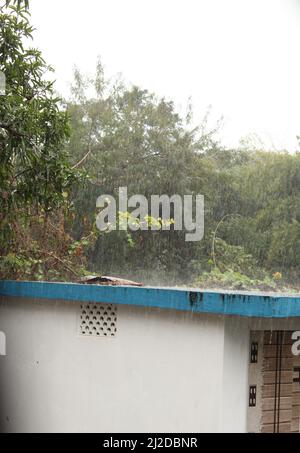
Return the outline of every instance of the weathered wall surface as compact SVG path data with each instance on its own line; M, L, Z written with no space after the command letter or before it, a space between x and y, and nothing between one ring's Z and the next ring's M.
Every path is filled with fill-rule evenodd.
M247 417L248 395L249 389L248 384L249 362L249 319L237 317L227 317L224 321L225 325L224 334L223 376L222 403L222 432L232 432L243 433L247 432Z
M232 358L231 347L244 358L244 345L237 346L238 338L244 337L243 332L238 331L232 336L231 330L224 334L224 318L215 315L195 314L166 310L117 306L117 333L115 337L83 337L78 334L80 303L9 298L1 297L0 302L0 330L6 334L7 355L0 357L0 432L216 432L224 430L242 430L245 423L239 412L246 413L244 363L242 363L242 375L238 377L240 370L239 359ZM240 389L229 408L226 394L230 384L232 393L238 384ZM236 379L231 382L232 370Z

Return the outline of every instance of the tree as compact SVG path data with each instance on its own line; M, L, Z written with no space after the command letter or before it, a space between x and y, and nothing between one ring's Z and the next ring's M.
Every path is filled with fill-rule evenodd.
M192 194L196 188L200 190L198 182L202 173L194 174L196 156L215 146L213 131L208 131L205 122L198 128L190 126L189 119L178 114L172 101L159 97L145 89L130 85L118 80L108 81L105 77L102 65L98 62L96 76L92 79L84 77L77 69L75 73L75 82L73 86L73 97L68 103L68 110L71 120L71 139L68 145L68 152L75 166L84 167L90 176L90 182L74 194L74 202L76 209L76 217L73 232L76 238L80 238L82 230L86 222L93 223L95 216L95 205L97 197L102 194L117 195L118 187L127 186L129 196L136 194L145 195L150 201L150 196L155 194L180 195ZM120 273L129 272L128 277L142 278L152 272L154 277L160 276L160 281L170 282L168 272L178 281L183 281L190 277L192 263L198 256L198 248L184 242L184 232L136 232L129 237L125 232L114 231L100 236L90 256L90 264L95 271Z
M8 7L10 5L16 6L18 8L16 9L20 9L24 4L25 9L29 7L29 0L6 0L5 2L5 6Z
M64 194L76 178L76 173L70 168L65 151L65 144L69 136L69 123L67 115L60 100L54 93L53 82L49 82L45 76L51 69L44 60L39 50L25 47L25 41L32 38L33 29L29 22L28 2L20 0L5 1L0 8L0 71L5 75L6 83L6 90L4 95L0 96L0 247L2 253L9 248L8 239L13 232L12 223L29 213L43 210L46 214L64 202Z
M25 43L32 38L33 29L29 22L28 0L13 0L4 2L0 7L0 72L5 75L6 87L5 94L0 96L0 278L51 279L60 280L73 278L84 272L85 257L83 252L94 232L90 232L89 239L83 237L81 242L75 242L65 228L72 215L68 193L76 182L80 180L78 171L71 168L65 148L70 134L68 115L60 99L55 95L53 82L48 81L46 75L51 69L46 63L38 49L25 47Z

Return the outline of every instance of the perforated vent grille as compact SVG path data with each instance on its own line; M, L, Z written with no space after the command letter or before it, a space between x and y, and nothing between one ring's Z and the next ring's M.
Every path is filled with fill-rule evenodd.
M81 304L80 308L79 329L79 334L83 336L113 337L116 336L117 330L117 307L111 304L93 304L88 303L84 304Z

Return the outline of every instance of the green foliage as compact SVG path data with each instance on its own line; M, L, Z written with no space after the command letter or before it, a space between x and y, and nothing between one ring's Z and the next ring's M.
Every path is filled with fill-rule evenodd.
M277 286L275 281L271 276L266 276L261 279L257 278L251 278L248 276L237 271L231 269L221 272L218 268L214 268L211 272L205 272L194 282L194 286L199 286L203 288L221 288L237 290L249 290L253 289L268 290L276 290Z
M86 79L76 70L72 98L68 102L68 110L71 120L71 139L67 149L73 164L85 169L90 178L88 183L72 194L76 213L73 231L75 238L80 238L85 216L93 223L95 215L95 203L98 196L102 194L117 195L118 187L128 186L128 196L139 193L149 198L155 194L190 194L198 192L198 183L202 174L191 175L197 165L197 155L217 146L213 134L214 130L208 130L206 117L198 128L191 128L188 121L178 115L172 102L134 86L129 86L119 80L106 81L102 65L98 62L96 76L92 79ZM89 262L92 269L99 272L124 274L130 269L131 277L150 279L154 283L159 273L159 283L170 283L169 268L173 279L180 283L188 280L193 266L192 261L198 254L198 249L186 243L182 232L174 232L171 227L171 232L138 232L130 233L130 240L124 232L114 231L98 238L95 248L89 257Z
M12 6L14 6L17 10L21 10L23 8L28 9L29 7L29 0L5 0L5 6L6 8Z
M125 84L121 79L107 80L100 60L94 78L86 78L79 71L75 71L71 98L64 103L55 95L53 84L44 76L51 70L38 50L29 48L25 45L32 36L33 29L29 21L28 2L24 0L2 1L0 8L0 70L6 75L6 94L0 97L0 274L2 278L46 279L51 280L75 279L87 272L112 273L154 284L190 284L241 289L281 289L287 286L299 287L300 253L300 153L261 151L258 142L244 141L238 149L227 149L215 138L219 125L209 129L209 114L197 128L191 125L192 108L188 106L186 116L178 114L172 102L138 87ZM150 214L142 221L159 226L158 231L114 231L100 234L95 227L96 199L103 194L117 195L121 186L128 186L128 196L139 193L149 199L151 195L160 194L172 195L201 194L205 196L205 237L200 243L186 243L184 232L173 230L170 216L171 231L162 231L161 218L153 219ZM129 213L122 213L124 219L131 221Z
M71 119L71 138L67 150L74 164L86 170L90 177L89 182L72 194L76 213L73 230L75 237L80 239L85 217L92 223L95 217L95 201L101 193L116 195L119 186L128 186L129 195L137 193L144 195L148 198L153 194L203 194L205 198L205 239L199 243L186 243L182 232L134 232L128 233L117 231L99 236L89 256L89 265L94 271L118 273L130 277L139 278L153 284L188 284L202 275L220 276L220 280L247 287L258 285L271 288L281 286L291 280L294 285L299 266L300 178L300 154L260 151L248 141L238 149L224 149L215 138L217 128L208 130L208 116L198 128L191 128L190 123L178 115L172 103L137 87L128 86L119 80L107 81L100 61L94 79L87 79L76 70L72 98L68 102L68 109ZM212 259L213 234L217 228L215 255ZM275 273L282 275L279 281L270 276ZM211 268L210 260L215 261L216 270Z
M46 217L43 215L30 217L30 223L21 225L19 224L14 225L18 231L17 238L11 247L9 252L0 256L0 276L5 279L46 280L62 281L67 280L72 281L87 273L87 258L90 247L93 247L98 235L98 230L90 228L89 224L87 228L88 232L80 240L76 241L68 234L67 230L73 219L73 213L66 206Z
M251 289L256 288L264 290L276 289L278 285L275 278L270 276L265 269L260 268L256 259L250 254L246 253L244 247L231 245L219 238L214 238L215 252L214 259L209 259L208 263L211 267L210 271L203 272L194 282L195 286L210 287L216 287L232 289Z
M244 247L240 246L236 246L228 244L223 240L219 238L216 238L215 243L215 259L217 267L222 271L229 269L235 272L246 274L250 276L254 276L257 272L257 268L258 266L257 262L252 255L246 253Z
M272 268L276 268L281 270L295 268L299 267L300 259L300 223L295 219L292 223L283 222L282 224L274 229L267 259L268 266Z
M0 278L51 279L73 278L81 273L85 262L78 255L69 257L67 251L73 240L68 236L63 234L64 228L56 229L54 236L50 229L51 221L55 220L58 214L65 211L65 223L71 206L67 194L80 180L80 173L71 168L65 148L70 133L68 116L59 98L55 95L53 84L46 79L45 74L51 70L44 60L39 50L24 46L32 36L33 29L29 21L28 1L5 1L0 8L0 70L6 77L6 92L0 96Z
M6 82L6 90L5 95L0 96L0 223L2 233L8 237L11 232L10 223L16 218L23 215L31 209L43 209L46 213L58 207L64 202L63 192L72 186L76 179L76 174L70 168L64 148L69 135L69 125L67 115L54 92L53 83L44 78L45 73L51 69L45 62L39 50L24 47L24 41L32 37L33 29L29 22L28 10L20 6L14 7L9 1L7 9L0 9L0 70L5 74ZM0 241L0 249L5 246Z

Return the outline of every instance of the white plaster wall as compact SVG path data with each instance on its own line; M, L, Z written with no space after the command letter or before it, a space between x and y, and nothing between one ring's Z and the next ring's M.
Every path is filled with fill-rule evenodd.
M244 372L244 361L240 369L238 358L232 355L232 347L243 358L243 348L235 344L244 336L242 331L224 333L224 319L216 316L198 315L175 311L118 306L118 332L116 338L80 337L77 332L78 303L2 298L0 302L0 330L6 334L7 346L7 356L0 356L0 432L215 432L244 427L244 421L240 419L240 412L246 411L243 388L246 384ZM228 411L227 391L229 385L233 393L238 384L238 393ZM225 358L223 356L225 340ZM235 378L231 381L232 373Z
M247 426L248 432L255 433L259 433L261 428L262 404L262 398L263 376L263 348L264 330L260 330L258 331L252 330L250 334L249 349L252 341L258 342L258 350L257 363L250 363L249 359L249 385L257 385L256 402L256 407L248 407ZM250 356L250 350L249 353Z
M222 406L222 432L226 432L243 433L247 432L247 417L248 395L249 388L248 385L249 359L249 321L247 318L235 317L225 317L224 342L223 371Z

